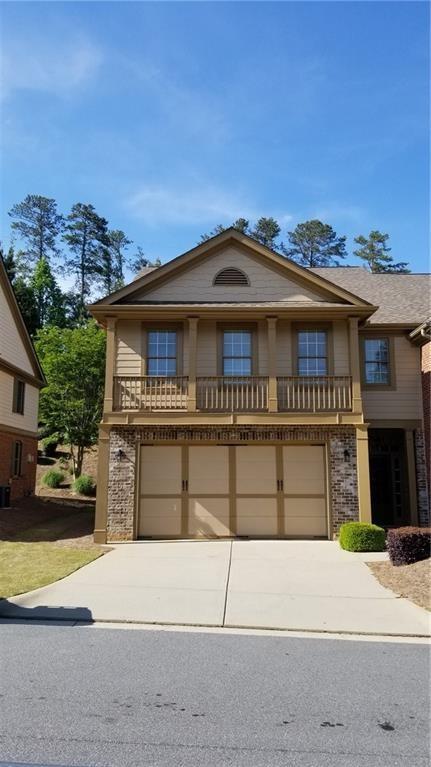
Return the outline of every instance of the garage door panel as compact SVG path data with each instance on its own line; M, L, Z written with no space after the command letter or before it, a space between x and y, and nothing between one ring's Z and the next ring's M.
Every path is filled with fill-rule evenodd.
M238 493L246 493L250 494L257 493L261 494L268 493L274 493L276 489L276 454L275 447L269 446L246 446L236 448L236 488Z
M222 446L207 447L198 446L189 448L189 492L194 494L229 493L229 448Z
M327 537L327 529L326 503L324 498L287 498L284 502L284 520L285 534L299 537L304 536Z
M188 531L189 535L199 535L216 537L219 536L227 536L231 535L230 524L230 507L229 498L191 498L189 501L189 508Z
M321 446L283 446L283 457L284 491L288 494L315 494L324 493L325 489L324 448Z
M142 536L172 537L181 535L181 511L182 507L181 498L167 498L160 497L156 498L141 498L140 505L140 520L138 534Z
M236 503L237 535L277 536L278 531L277 501L276 498L238 498Z
M182 473L181 452L181 447L171 446L141 446L141 480L140 491L142 495L175 494L181 492Z

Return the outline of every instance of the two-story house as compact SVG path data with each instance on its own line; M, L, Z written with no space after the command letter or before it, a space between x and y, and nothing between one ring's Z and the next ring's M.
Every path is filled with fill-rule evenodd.
M427 316L429 283L423 275L371 275L362 268L304 269L232 228L155 269L145 270L135 281L90 307L94 316L107 331L107 355L104 412L100 430L98 487L95 534L97 542L143 538L244 537L334 537L345 520L374 520L388 526L425 520L428 515L419 350L408 334Z
M0 256L0 488L8 488L11 501L34 492L35 486L37 459L37 437L39 390L45 383L43 374L20 311L3 263ZM3 502L6 496L2 493Z

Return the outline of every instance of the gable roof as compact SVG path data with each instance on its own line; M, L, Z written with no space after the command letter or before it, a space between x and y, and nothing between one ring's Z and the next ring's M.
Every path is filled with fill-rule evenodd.
M121 304L136 304L136 295L146 289L168 280L180 271L193 266L201 260L208 258L230 244L234 245L245 250L249 255L282 274L286 277L297 281L330 297L340 304L364 307L370 307L370 313L375 309L368 300L359 297L352 291L331 282L322 275L316 274L277 253L248 236L231 227L220 234L215 236L157 268L147 271L136 279L130 284L91 305L96 309Z
M0 356L0 365L12 373L16 373L21 375L25 378L31 378L33 384L41 386L46 385L46 381L35 350L26 326L14 292L5 267L2 257L0 255L0 285L3 289L17 329L34 373L34 378L5 360ZM7 332L8 329L2 328L1 333Z
M354 290L358 294L379 307L369 322L373 324L394 324L414 327L424 321L431 314L431 274L421 274L372 273L361 266L355 267L323 267L309 269L314 273L327 279L347 290Z

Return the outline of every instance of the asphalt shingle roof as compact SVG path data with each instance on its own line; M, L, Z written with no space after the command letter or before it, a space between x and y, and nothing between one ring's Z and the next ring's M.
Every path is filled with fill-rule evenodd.
M361 267L322 267L309 270L379 307L370 319L370 324L388 324L417 325L424 321L431 314L431 274L402 274L382 273L374 274Z

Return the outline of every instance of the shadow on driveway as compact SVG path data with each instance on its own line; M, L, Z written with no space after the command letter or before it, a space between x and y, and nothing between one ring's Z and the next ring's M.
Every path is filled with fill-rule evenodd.
M16 620L35 621L49 625L61 624L67 623L82 622L92 623L94 622L91 610L86 607L75 607L49 606L39 605L32 607L28 607L14 603L5 599L0 601L0 619L3 623Z

